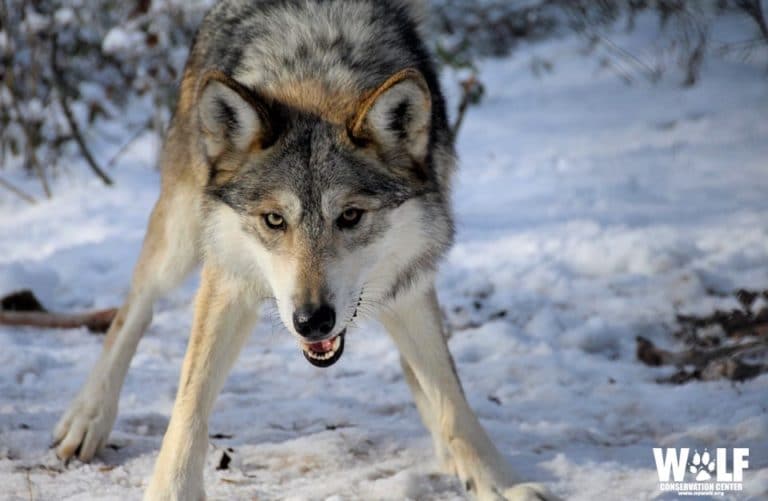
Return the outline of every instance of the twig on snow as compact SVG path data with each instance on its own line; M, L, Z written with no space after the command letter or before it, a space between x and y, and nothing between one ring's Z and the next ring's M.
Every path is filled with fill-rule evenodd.
M33 311L0 311L0 325L19 326L28 326L44 328L69 329L86 326L91 332L102 333L107 331L118 310L113 308L84 313L73 314Z
M768 348L768 339L761 339L757 341L708 349L693 348L679 352L668 351L658 348L649 340L641 336L636 337L637 345L637 358L649 366L659 366L666 365L683 366L690 365L701 368L705 366L710 362L717 359L742 355L760 349Z
M84 326L93 332L103 332L107 331L118 310L113 308L77 314L56 313L47 311L31 290L25 289L10 294L0 298L0 325L23 326L29 326L45 328L76 328Z
M653 366L670 365L676 366L681 369L671 376L659 379L658 382L667 383L682 384L694 379L705 381L710 381L724 378L733 381L744 381L768 372L768 364L764 363L753 364L745 362L742 358L768 349L768 339L762 338L756 341L734 345L730 345L711 349L704 349L694 348L677 353L657 348L651 341L641 336L637 336L637 358L647 365ZM692 371L686 370L685 366L694 366Z

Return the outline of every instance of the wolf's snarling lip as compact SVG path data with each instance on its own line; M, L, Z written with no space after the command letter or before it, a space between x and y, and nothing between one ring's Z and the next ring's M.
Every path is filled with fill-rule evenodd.
M311 343L301 342L302 351L306 359L313 365L320 367L329 367L339 360L343 352L344 346L344 336L346 331L344 330L336 336L322 341Z

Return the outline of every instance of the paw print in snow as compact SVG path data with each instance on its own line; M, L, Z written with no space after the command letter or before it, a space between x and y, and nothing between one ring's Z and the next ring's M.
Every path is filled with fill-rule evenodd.
M701 454L696 450L691 461L689 464L689 471L697 476L694 478L698 481L711 480L711 474L715 469L715 462L708 451L706 450Z

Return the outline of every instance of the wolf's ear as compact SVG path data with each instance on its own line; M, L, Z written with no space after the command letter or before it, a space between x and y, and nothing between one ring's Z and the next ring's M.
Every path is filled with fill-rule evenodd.
M202 134L208 158L215 158L227 151L241 152L253 148L263 148L267 146L272 132L268 110L254 93L234 80L218 72L212 72L205 77L201 83L198 102L198 110Z
M388 161L400 162L407 159L402 156L407 155L412 163L422 166L427 156L431 119L431 95L426 82L420 72L414 69L406 69L393 75L363 101L350 128L350 134L354 140L362 142L373 141Z

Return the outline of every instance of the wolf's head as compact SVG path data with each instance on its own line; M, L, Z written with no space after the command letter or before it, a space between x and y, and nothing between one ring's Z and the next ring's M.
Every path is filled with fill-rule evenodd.
M340 356L346 327L361 313L371 313L434 270L435 262L451 242L452 228L445 198L447 192L433 168L432 101L429 88L420 73L405 69L361 97L342 122L264 96L220 73L210 73L200 86L197 115L202 146L210 167L208 233L209 255L234 272L263 282L276 300L280 316L287 329L299 337L307 360L318 366L332 365Z

